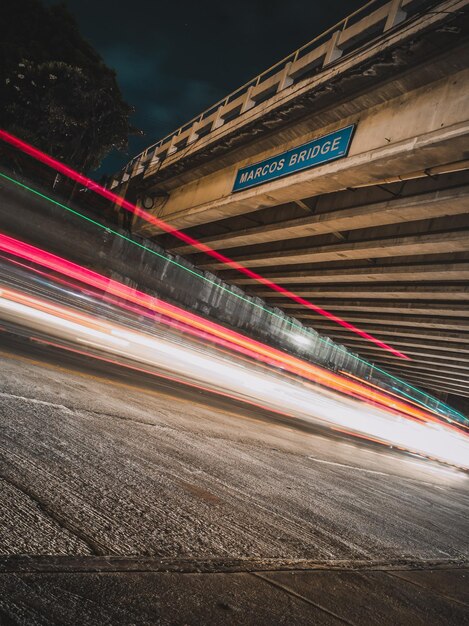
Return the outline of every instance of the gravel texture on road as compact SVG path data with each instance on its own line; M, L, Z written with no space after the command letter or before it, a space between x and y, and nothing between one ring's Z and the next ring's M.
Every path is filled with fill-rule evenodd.
M15 352L6 343L0 355L1 482L0 505L0 554L115 555L197 559L232 558L343 560L450 559L468 561L469 477L459 471L377 446L366 445L258 410L120 370L64 355L45 355L23 347Z

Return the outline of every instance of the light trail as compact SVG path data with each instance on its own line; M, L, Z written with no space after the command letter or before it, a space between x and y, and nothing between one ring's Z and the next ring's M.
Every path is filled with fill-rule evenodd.
M439 419L432 414L401 400L391 398L381 391L372 389L360 383L307 362L247 337L168 303L53 254L0 233L0 250L43 267L128 302L183 324L191 332L195 329L197 333L204 332L216 342L228 342L231 349L241 352L270 365L281 367L292 373L345 394L355 396L369 402L375 402L420 420L440 423Z
M259 368L256 363L233 358L236 354L215 353L207 348L194 350L194 345L178 336L160 332L157 336L79 311L13 289L0 287L0 317L8 323L35 330L35 334L45 334L46 342L104 361L186 384L235 399L285 415L343 431L365 439L396 447L469 470L469 437L459 430L436 420L410 420L403 416L398 417L382 408L368 405L312 387L307 381L290 378L265 367Z
M105 293L95 292L88 290L84 294L95 298L98 293L101 300L116 307L147 318L156 323L161 323L178 331L184 331L204 341L209 341L224 348L232 350L234 345L223 338L211 336L208 332L192 328L170 318L162 318L158 313L150 311L138 305L134 305L116 298L109 296ZM377 389L389 399L399 398L399 394L383 389L369 381L365 380L345 371L338 372L346 378L351 378L360 382L363 387ZM14 259L8 257L7 262L51 281L50 273ZM424 404L420 404L407 394L406 401L435 415L441 419L441 415ZM76 285L72 281L55 276L52 281L69 289L75 289ZM239 346L235 350L249 358L253 358L259 361L257 353ZM367 401L378 406L382 406L398 415L403 413L391 408L390 404L385 405L371 398ZM469 426L456 421L460 428L469 430ZM270 360L268 364L278 367L278 363ZM449 423L454 422L449 417L445 416ZM408 419L419 419L414 417L407 415ZM356 397L360 397L350 393Z
M189 268L167 255L162 254L151 248L83 214L5 174L0 171L0 177L41 198L61 208L75 216L86 221L103 230L110 233L151 254L163 259L168 262L193 275L198 279L213 285L218 289L229 292L232 296L249 303L253 307L259 308L274 317L282 318L273 311L229 289L228 287L215 282L203 274ZM396 381L400 384L405 384L407 388L412 389L420 397L429 398L432 402L434 399L429 394L415 387L408 382L403 380L360 357L350 353L342 347L337 344L336 349L352 357L357 361L368 365L388 379ZM428 410L435 411L429 407L426 402L399 390L400 395L414 402ZM444 406L450 415L457 415L458 420L468 421L466 417L461 413L439 401L440 405ZM302 340L308 340L308 330L301 326L297 326L302 333L307 332L306 336L301 336ZM449 419L446 413L440 410L436 412L445 419ZM327 341L320 336L315 335L315 339L321 342ZM296 325L292 320L291 325L295 329Z
M359 381L363 384L372 388L379 389L383 391L379 386L369 381L363 379L349 372L339 370L339 373L349 378ZM386 394L391 397L395 397L400 398L400 394L405 395L408 402L416 406L421 406L413 397L399 390L396 391L386 390ZM439 413L435 411L428 407L425 407L427 411L429 411L434 414L441 417ZM459 426L465 429L469 430L469 426L459 423ZM445 418L449 421L452 422L451 418L447 417Z
M38 160L54 170L83 185L87 188L118 205L161 230L176 237L204 253L218 260L227 266L240 272L259 283L287 297L293 301L325 317L352 332L400 358L410 360L408 356L370 334L360 329L349 322L299 296L293 292L264 277L179 230L164 221L114 193L38 149L3 130L0 130L0 139Z

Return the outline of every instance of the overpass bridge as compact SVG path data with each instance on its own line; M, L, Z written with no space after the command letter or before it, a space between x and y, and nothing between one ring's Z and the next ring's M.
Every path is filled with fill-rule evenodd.
M423 387L469 398L469 139L469 85L468 0L392 0L371 2L141 153L111 180L110 187L176 227L266 277L359 326L407 354L412 359L405 362L323 318L174 239L147 222L134 221L133 230L182 255L201 268L218 273L226 281L237 284L367 358Z

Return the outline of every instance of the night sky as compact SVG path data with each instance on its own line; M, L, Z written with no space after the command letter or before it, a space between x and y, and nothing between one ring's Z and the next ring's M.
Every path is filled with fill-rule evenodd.
M68 0L66 4L78 23L82 34L102 56L107 65L116 70L117 78L125 99L136 111L131 122L145 133L144 137L131 138L128 155L114 154L106 159L99 173L111 173L126 163L129 158L190 119L244 83L364 4L364 0L243 0L229 2L221 0ZM56 4L55 0L46 0L46 4Z

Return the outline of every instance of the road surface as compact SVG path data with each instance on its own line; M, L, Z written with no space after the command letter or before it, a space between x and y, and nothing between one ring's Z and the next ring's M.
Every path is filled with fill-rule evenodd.
M0 531L4 573L0 578L6 598L6 615L16 623L33 623L27 615L23 622L12 607L31 605L31 584L41 598L59 597L62 611L79 589L103 585L109 606L99 619L111 614L110 623L127 623L128 614L112 613L109 600L135 584L147 598L152 597L150 573L138 583L121 580L122 572L113 575L111 587L108 579L76 580L62 569L109 568L109 556L136 559L139 568L176 569L188 572L211 571L213 585L222 571L301 569L311 567L392 567L400 563L419 566L467 564L469 557L468 535L469 481L466 473L377 445L361 443L306 423L129 370L2 334L0 357L1 387L1 475ZM20 555L55 555L68 565L54 565L43 588L33 574L15 572L13 588L8 570L22 569ZM233 606L262 579L247 584L240 574L224 574L233 578L215 593L217 599L235 594ZM290 595L287 614L284 601L270 599L273 617L276 602L282 606L277 623L309 623ZM443 623L461 623L467 616L467 605L450 601L450 609L443 607ZM323 612L310 623L336 623L335 611ZM252 623L268 623L264 607ZM371 584L382 604L381 581ZM263 600L274 592L264 580ZM369 574L361 574L359 582L370 587ZM208 623L219 623L217 618L203 613ZM136 623L152 623L151 618L139 616ZM196 594L201 583L189 578ZM62 612L54 623L68 623ZM61 572L58 588L50 581ZM351 594L346 579L340 588ZM120 564L118 570L130 568L127 561ZM396 583L386 579L388 591Z

